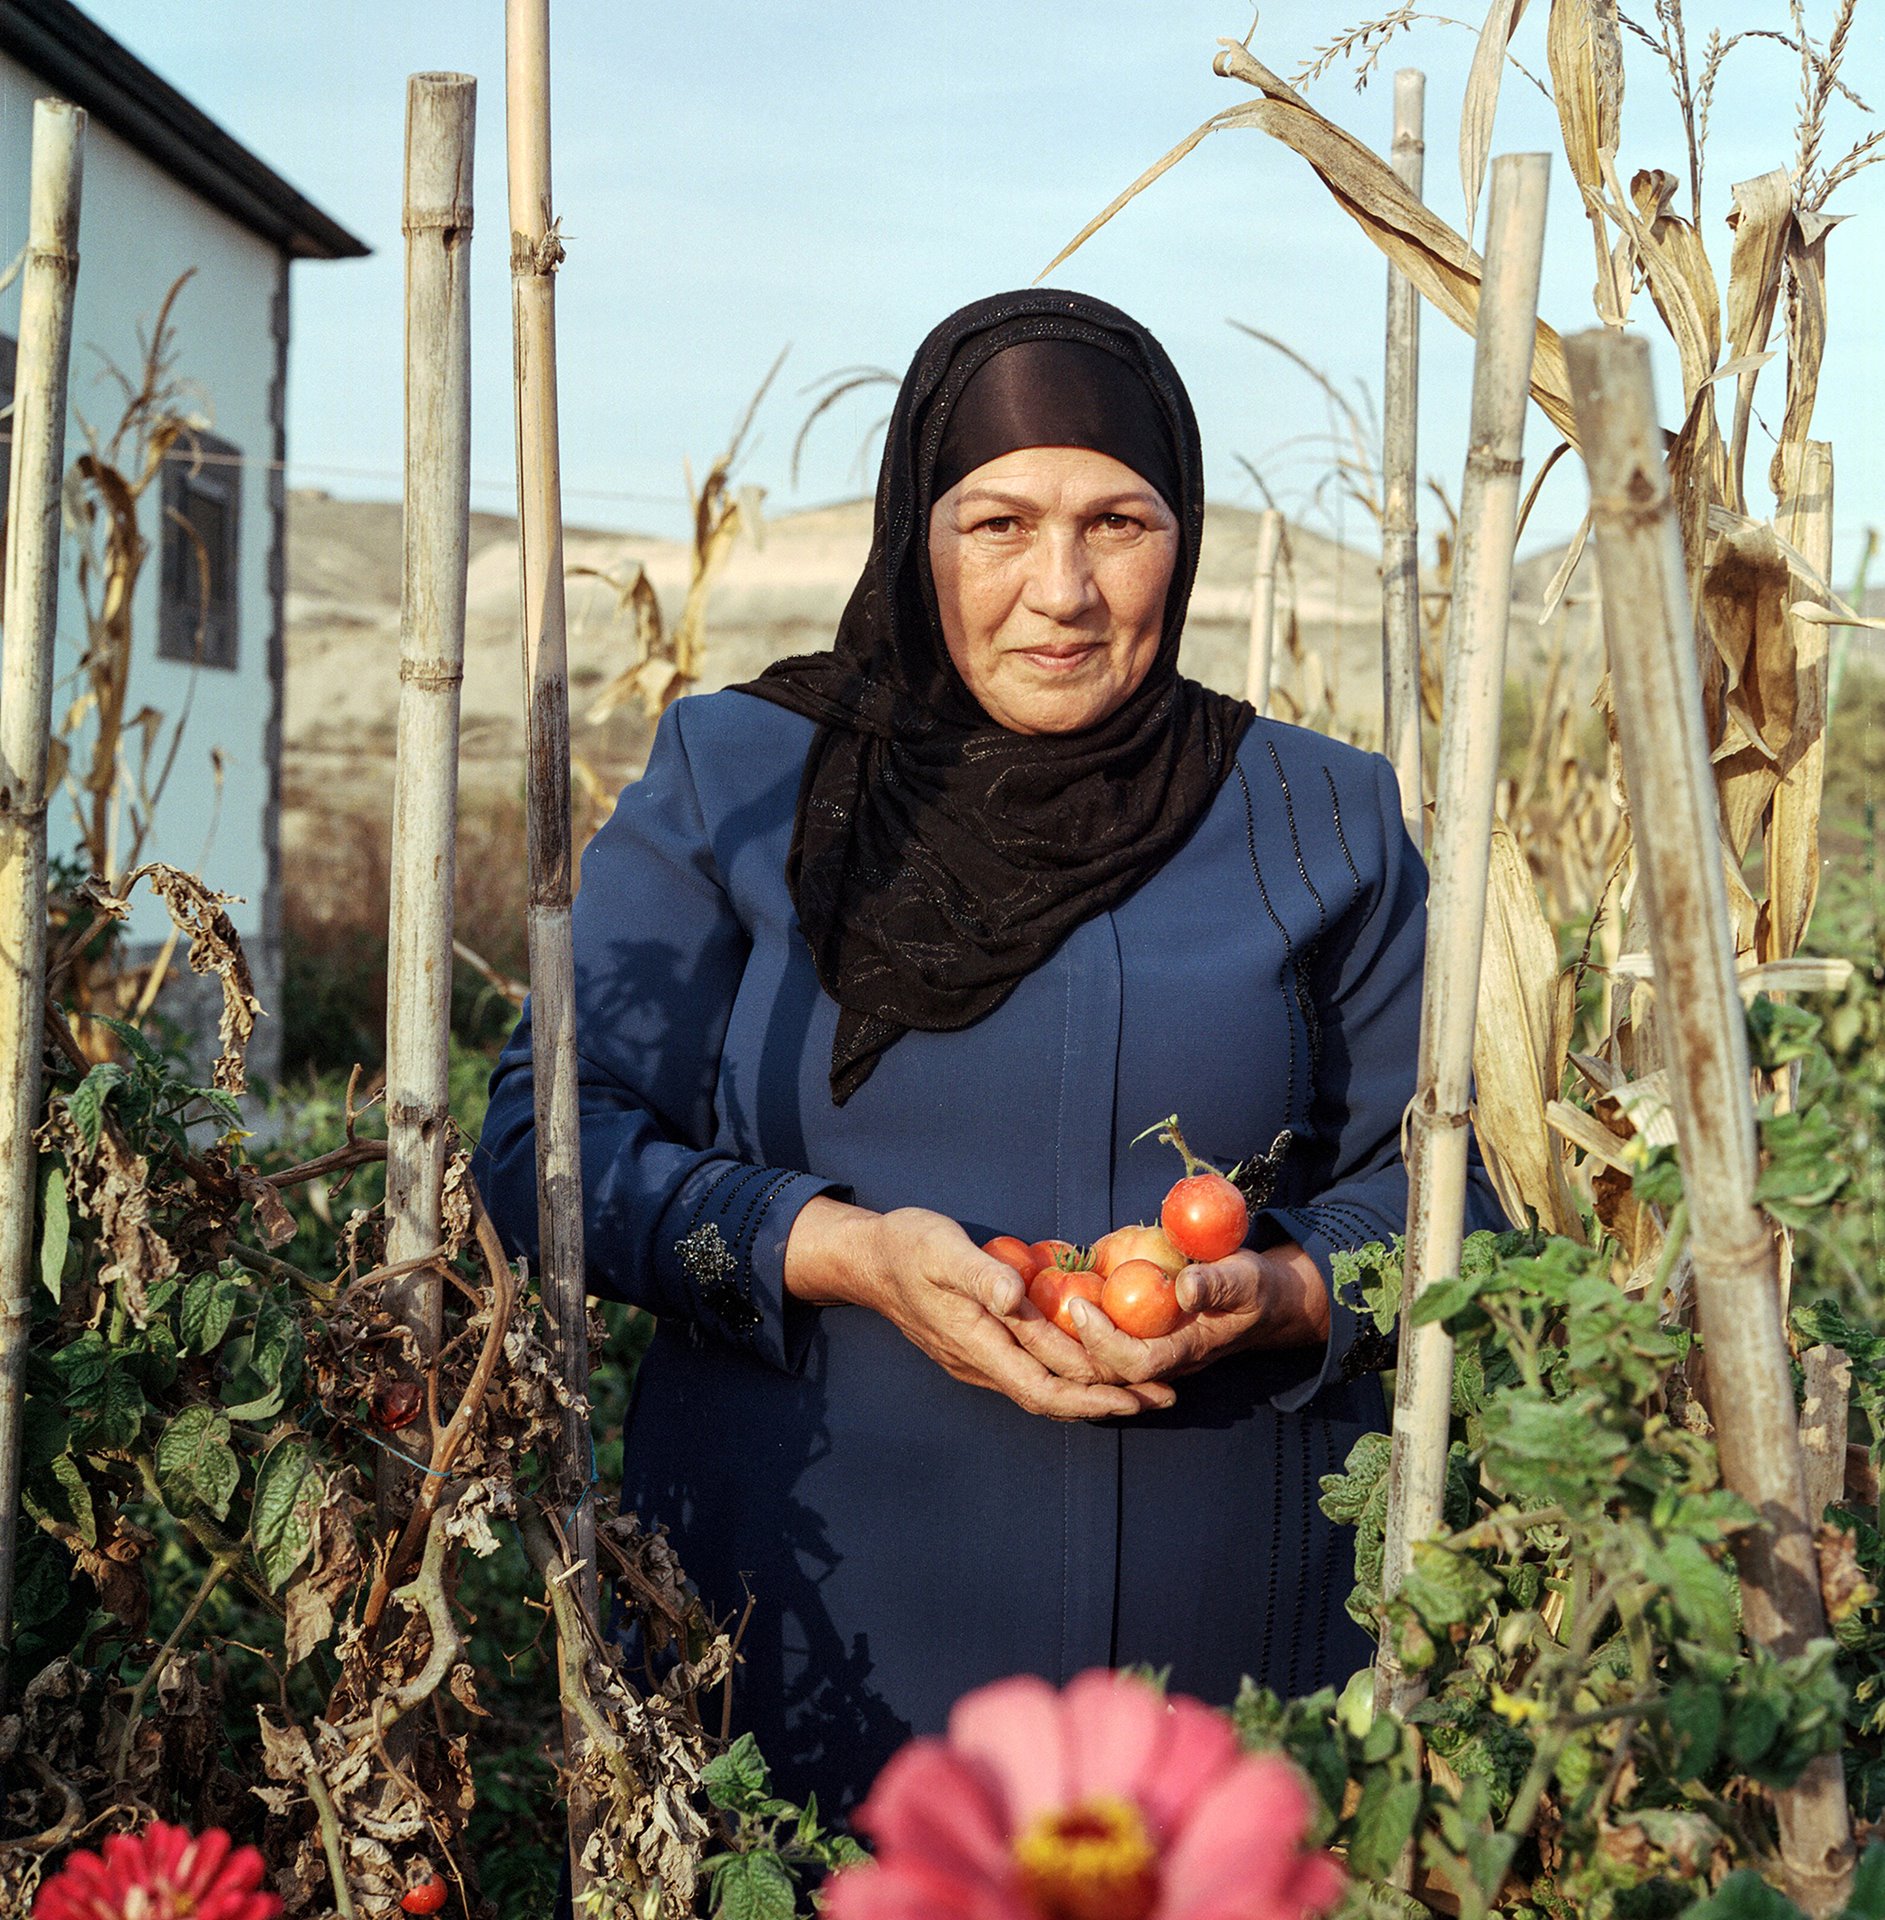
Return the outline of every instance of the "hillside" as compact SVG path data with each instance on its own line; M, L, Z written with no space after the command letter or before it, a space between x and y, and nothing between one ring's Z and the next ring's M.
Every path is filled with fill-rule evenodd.
M381 813L388 797L398 684L399 507L290 493L285 778L290 842L337 802ZM870 503L854 501L781 516L766 525L759 543L742 538L721 572L710 604L706 687L751 677L774 658L827 645L869 546ZM468 792L511 790L520 775L522 735L514 522L478 514L472 524L461 774ZM1374 556L1302 528L1291 529L1295 604L1305 649L1322 659L1344 718L1364 735L1379 722L1378 591ZM1182 659L1187 672L1228 691L1242 692L1257 518L1243 508L1212 506ZM576 751L601 781L619 784L638 768L648 740L644 722L625 714L596 727L583 720L584 707L623 664L629 636L608 585L574 576L569 583L571 675ZM570 531L567 566L622 577L637 561L646 567L670 621L678 612L688 576L688 552L680 543L648 536ZM1514 642L1537 630L1525 617L1557 559L1548 553L1521 569Z

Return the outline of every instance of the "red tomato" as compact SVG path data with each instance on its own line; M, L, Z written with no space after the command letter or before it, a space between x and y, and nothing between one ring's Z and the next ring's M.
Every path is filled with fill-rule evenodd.
M402 1898L401 1907L405 1912L422 1915L436 1914L445 1904L448 1894L448 1883L436 1874L408 1890Z
M1065 1256L1071 1256L1077 1251L1071 1243L1057 1239L1047 1239L1034 1243L1028 1251L1036 1264L1035 1271L1063 1265Z
M1133 1260L1148 1260L1174 1278L1188 1263L1187 1256L1176 1247L1160 1227L1153 1225L1130 1225L1113 1230L1096 1242L1093 1251L1093 1268L1104 1277L1109 1276L1123 1263Z
M1228 1179L1214 1171L1187 1176L1172 1185L1161 1207L1161 1225L1173 1244L1195 1261L1208 1262L1223 1259L1243 1245L1248 1229L1248 1211L1242 1195Z
M999 1235L984 1243L982 1251L1012 1267L1025 1283L1031 1280L1041 1265L1029 1244L1020 1241L1013 1236Z
M1123 1259L1105 1280L1100 1303L1102 1311L1123 1331L1141 1339L1156 1339L1174 1332L1193 1317L1178 1307L1173 1276L1149 1259Z
M1105 1283L1100 1275L1090 1270L1071 1270L1049 1267L1041 1270L1029 1284L1028 1298L1041 1313L1074 1338L1079 1337L1070 1315L1070 1303L1076 1298L1085 1300L1099 1308Z
M384 1431L396 1431L410 1425L417 1418L425 1403L424 1390L418 1382L410 1379L401 1379L386 1383L372 1398L372 1414L375 1424Z

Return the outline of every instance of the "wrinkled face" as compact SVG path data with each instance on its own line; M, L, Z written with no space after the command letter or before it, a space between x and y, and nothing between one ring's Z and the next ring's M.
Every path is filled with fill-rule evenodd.
M1022 734L1067 733L1093 726L1119 707L1142 682L1158 651L1167 593L1179 552L1177 519L1157 491L1129 467L1108 455L1080 447L1019 448L975 469L935 502L930 515L928 549L939 614L949 656L975 699L998 725Z

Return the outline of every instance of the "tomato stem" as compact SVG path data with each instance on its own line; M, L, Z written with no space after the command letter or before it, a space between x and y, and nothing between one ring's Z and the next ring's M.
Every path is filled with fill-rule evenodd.
M1162 1142L1175 1148L1182 1156L1187 1176L1194 1176L1201 1173L1215 1173L1219 1170L1193 1153L1185 1139L1175 1113L1141 1131L1131 1144L1136 1144L1154 1134Z

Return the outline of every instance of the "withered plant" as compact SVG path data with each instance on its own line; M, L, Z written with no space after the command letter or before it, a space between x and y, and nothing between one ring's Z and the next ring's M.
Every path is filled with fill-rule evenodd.
M119 397L119 416L107 432L74 410L86 447L66 475L64 511L87 634L62 711L55 709L50 776L69 797L77 840L76 866L110 886L139 863L185 736L196 688L194 668L174 720L147 703L131 709L136 594L153 545L146 531L145 498L175 460L196 468L205 456L199 437L208 424L194 388L178 376L174 306L196 270L188 268L169 286L148 331L139 327L140 362L133 376L106 358L102 373ZM141 1018L151 1007L169 969L174 941L144 966L129 965L119 940L100 937L101 921L69 894L57 904L49 975L53 988L83 1012L98 1010ZM195 560L198 590L194 656L200 661L210 602L210 556L189 520L171 513ZM112 1044L106 1031L82 1020L80 1042L102 1060ZM211 754L211 775L220 791L221 757Z

